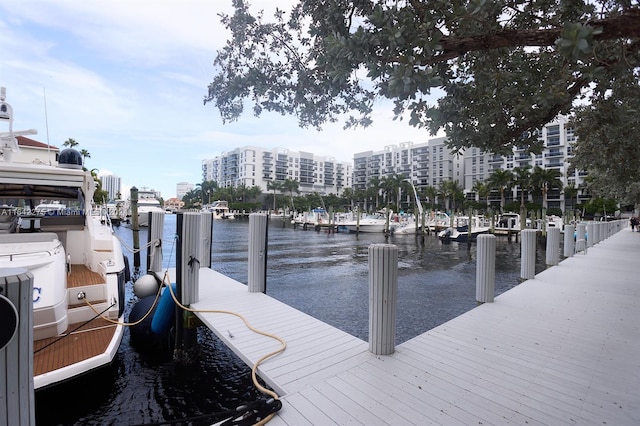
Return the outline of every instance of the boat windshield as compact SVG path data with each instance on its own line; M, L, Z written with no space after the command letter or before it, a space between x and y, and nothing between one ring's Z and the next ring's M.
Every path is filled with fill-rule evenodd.
M11 184L0 184L0 205L2 208L2 212L10 213L21 217L40 216L63 215L79 215L84 214L84 198L82 192L79 188L65 187L46 185L37 185L29 184L25 185Z

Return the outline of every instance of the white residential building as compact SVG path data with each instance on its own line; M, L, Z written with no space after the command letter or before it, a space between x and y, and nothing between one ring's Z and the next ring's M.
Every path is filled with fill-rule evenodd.
M121 189L121 178L117 176L113 175L104 175L100 177L102 184L102 189L108 192L109 200L114 200L122 198Z
M494 170L508 170L529 165L531 171L536 165L545 169L556 169L560 171L563 187L571 186L580 188L587 173L579 171L569 172L570 168L569 161L572 156L576 138L566 117L561 116L552 122L545 125L536 132L544 147L539 155L528 153L524 147L515 147L510 155L504 156L498 155L473 147L467 149L460 155L453 154L447 147L445 137L435 138L423 143L404 142L397 145L386 145L383 150L361 152L354 155L353 189L365 190L370 179L396 175L403 175L411 180L417 189L428 186L439 187L441 181L452 180L457 181L471 200L477 196L472 189L477 181L486 181ZM565 198L563 190L553 189L547 193L547 203L549 208L565 209ZM589 195L579 190L576 200L572 200L571 205L588 200ZM519 196L519 188L515 187L507 196L508 200L517 200ZM495 195L491 200L496 203L500 201Z
M194 184L186 182L180 182L176 184L176 198L181 201L183 197L188 193L194 189Z
M375 177L379 179L395 175L408 177L417 188L429 186L439 187L441 181L456 180L461 184L464 176L462 159L451 153L445 144L446 138L434 138L427 142L420 143L404 142L397 145L387 145L382 151L368 151L354 154L354 189L364 190L371 179Z
M237 187L243 184L248 187L259 186L266 194L268 182L283 182L289 179L298 181L300 194L304 194L317 192L322 195L329 194L340 195L343 189L351 187L352 164L348 162L337 162L334 157L320 156L306 152L298 152L280 148L267 149L251 146L245 146L219 155L212 159L203 160L202 164L203 176L204 181L214 181L221 187Z
M514 148L512 153L506 156L498 155L475 148L468 148L464 154L464 188L469 197L475 197L472 191L476 181L486 181L494 170L511 170L515 168L529 166L531 171L536 166L546 169L557 169L560 173L563 187L572 186L579 189L582 185L587 172L577 171L570 172L569 162L573 154L576 138L573 129L569 124L567 117L561 116L536 131L538 138L543 144L543 151L539 154L529 153L524 146ZM553 189L547 195L548 208L559 208L565 211L565 199L563 190ZM580 190L575 201L570 204L583 203L591 197L587 194ZM519 199L519 188L514 187L512 193L507 194L507 198L513 200Z

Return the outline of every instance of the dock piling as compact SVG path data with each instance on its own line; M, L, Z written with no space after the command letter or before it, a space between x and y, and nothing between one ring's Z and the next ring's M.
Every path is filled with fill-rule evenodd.
M560 232L560 228L547 228L546 253L546 265L551 266L557 265L559 262L559 254Z
M268 226L268 217L264 214L254 213L249 215L249 247L248 260L249 264L248 271L248 291L254 293L259 292L266 293L266 287L267 246Z
M162 256L162 243L164 224L164 218L165 214L162 212L151 212L151 215L149 219L149 225L148 242L149 244L147 252L147 270L161 274L163 257ZM154 241L160 241L153 244Z
M589 248L595 245L596 241L595 240L595 223L591 222L590 222L586 224L586 238L585 236L586 243L586 247Z
M177 232L180 237L179 244L177 244L176 269L176 281L177 297L182 305L188 306L199 301L199 281L201 250L201 213L179 213L177 220ZM174 361L183 364L190 364L195 363L197 338L196 333L197 322L193 313L176 306L176 331L174 355ZM168 287L163 291L169 291Z
M134 185L130 191L131 213L131 225L133 236L133 248L134 264L134 268L138 273L141 264L139 251L140 247L139 234L138 202L138 190Z
M577 223L576 228L575 247L574 252L584 251L586 253L588 248L587 244L588 236L586 229L586 224L582 223Z
M563 253L565 257L569 257L573 256L575 249L575 241L574 237L575 229L575 225L565 225L564 230L564 253Z
M487 234L485 235L478 235L477 240L476 290L476 301L482 303L493 302L495 294L495 270L496 248L496 236Z
M521 271L520 278L525 279L533 279L535 276L535 266L536 246L537 230L533 229L526 229L521 232Z
M211 266L211 251L213 235L213 213L205 214L203 213L201 216L201 259L200 266L210 268Z
M390 355L395 351L396 321L398 262L398 247L392 244L371 244L368 249L369 265L369 351L376 355Z
M0 334L0 367L2 379L0 383L0 425L8 425L29 426L35 424L35 409L33 377L33 274L25 269L21 268L7 268L0 271L0 315L2 330Z

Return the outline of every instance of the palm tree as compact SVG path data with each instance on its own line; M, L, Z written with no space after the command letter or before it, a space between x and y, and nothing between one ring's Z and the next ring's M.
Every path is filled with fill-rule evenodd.
M236 187L236 191L235 193L237 197L239 197L241 202L245 202L246 197L248 193L249 189L246 185L247 184L242 183Z
M427 186L422 188L420 192L423 194L424 198L428 198L429 199L430 207L431 210L434 210L436 198L438 193L438 189L433 186L429 185Z
M83 166L85 163L86 158L91 158L91 156L89 152L86 149L82 149L80 152L81 155L83 159Z
M445 199L445 210L449 210L449 206L455 213L456 207L456 200L458 200L462 197L464 197L463 190L458 181L452 180L444 180L440 182L438 189Z
M565 211L568 211L569 209L573 210L577 204L577 199L576 199L579 191L577 187L576 187L574 183L571 183L571 184L565 187L564 190L565 200L570 200L569 206L565 206Z
M394 178L390 176L385 176L380 179L380 187L382 190L384 196L385 204L388 210L392 196L396 193L397 184Z
M524 195L526 190L527 195L531 188L531 178L530 165L523 166L514 168L514 182L518 187L520 192L521 208L522 210L525 206Z
M295 209L293 201L293 192L299 193L299 183L296 179L287 178L282 184L282 189L286 190L289 192L291 205L292 209Z
M512 183L514 178L513 173L509 170L498 169L493 171L489 177L488 181L489 185L492 189L496 189L500 191L501 196L500 209L502 213L504 206L505 202L505 198L504 193L506 189L511 188Z
M490 188L489 185L482 181L478 180L476 180L472 188L473 191L477 194L478 198L478 202L482 201L483 198L485 200L485 204L488 205L488 197L490 192Z
M379 192L381 188L381 181L378 176L374 176L369 179L367 183L366 196L368 197L375 198L375 203L374 207L377 211L379 203Z
M384 192L386 196L388 206L392 200L395 200L396 207L399 211L400 207L400 196L402 187L407 185L405 181L406 178L402 175L397 175L395 173L389 176L384 176L380 181L380 185Z
M269 191L273 191L273 210L275 213L276 207L276 191L281 189L282 188L280 183L275 181L267 181L267 190Z
M543 208L547 209L547 194L550 188L555 188L562 189L563 184L560 178L562 175L560 171L556 169L544 169L538 166L537 165L531 175L532 187L542 193L542 202Z
M259 196L262 194L262 190L260 186L253 186L249 189L248 194L248 195L253 201L257 201Z
M63 146L70 147L68 148L73 148L79 144L78 142L71 138L70 138L63 142Z

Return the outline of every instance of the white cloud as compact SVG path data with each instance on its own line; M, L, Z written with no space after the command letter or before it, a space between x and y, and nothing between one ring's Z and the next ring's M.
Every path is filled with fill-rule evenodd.
M212 65L216 51L226 43L226 31L219 22L218 12L231 13L231 1L207 0L94 0L90 1L22 0L13 2L0 2L0 58L0 85L7 87L8 100L15 110L15 129L38 128L39 134L36 139L59 146L68 138L73 138L92 154L87 167L108 170L121 177L125 186L148 187L161 191L164 198L175 196L176 183L184 181L198 183L202 180L201 161L232 149L248 145L270 148L279 147L331 156L340 161L351 161L355 152L383 149L385 145L409 141L422 142L430 138L425 130L412 129L405 123L392 122L391 105L381 103L375 113L373 127L362 130L342 130L342 123L327 125L323 132L299 128L295 117L268 114L256 119L249 110L236 122L223 125L218 110L212 105L203 106L203 98L214 71ZM252 9L265 9L268 17L276 5L287 10L292 1L253 0ZM47 113L45 121L45 90Z

